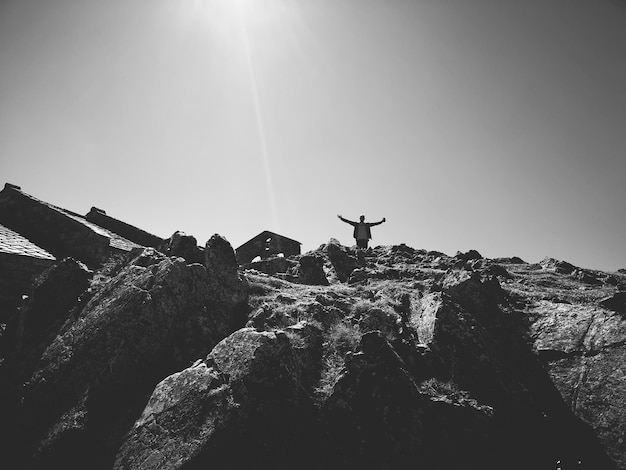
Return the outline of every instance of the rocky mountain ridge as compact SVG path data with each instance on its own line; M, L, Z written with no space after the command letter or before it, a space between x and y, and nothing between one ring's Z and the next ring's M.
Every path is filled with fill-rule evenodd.
M274 258L238 267L230 244L217 234L201 249L192 237L174 235L161 250L137 249L94 273L69 257L42 274L19 315L2 330L0 376L3 450L0 457L22 469L47 467L119 469L204 468L219 466L269 465L280 468L402 468L625 469L626 391L626 273L586 270L552 258L533 265L518 258L486 259L473 250L453 256L397 245L356 251L333 240L308 253L288 258Z

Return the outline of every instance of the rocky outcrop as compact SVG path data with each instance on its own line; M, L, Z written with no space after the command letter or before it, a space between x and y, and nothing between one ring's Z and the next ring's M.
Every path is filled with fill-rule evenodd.
M181 231L177 231L169 238L165 240L159 245L158 249L167 256L183 257L188 263L202 263L204 259L204 256L201 249L198 245L195 237L191 235L188 235Z
M472 400L445 400L442 396L430 395L420 388L407 369L405 363L382 334L373 331L363 335L357 350L347 358L344 372L335 385L332 393L325 403L322 411L326 434L323 468L430 468L434 469L455 468L494 468L502 454L497 445L499 441L496 424L491 418L491 408L479 406Z
M318 256L304 255L299 257L299 263L297 272L298 280L304 284L313 285L328 285L329 283L323 269L324 259Z
M136 423L118 454L114 469L206 468L210 466L236 468L251 466L287 468L300 460L298 467L308 468L310 462L301 459L311 447L315 425L311 393L311 379L307 380L309 361L301 359L311 356L312 363L319 366L321 349L320 338L311 327L301 326L287 331L258 331L248 328L237 331L218 344L204 361L167 378L157 386L142 415Z
M350 252L350 249L341 245L335 240L331 240L325 247L325 249L330 266L335 278L342 282L346 282L353 270L359 266L355 255Z
M592 305L569 304L540 301L533 309L537 319L532 323L531 332L535 349L540 353L547 365L553 380L570 409L593 427L602 441L610 444L609 453L622 467L626 465L626 446L622 437L626 432L626 421L623 414L626 404L626 371L624 367L626 359L626 319L623 315Z
M240 311L245 308L247 293L245 285L238 277L232 249L223 239L217 238L207 246L207 265L189 264L181 258L168 258L152 249L137 250L124 260L115 275L92 284L79 303L65 314L65 321L35 363L22 363L25 372L18 376L5 377L11 381L26 380L14 402L4 403L11 418L3 423L3 429L15 443L12 450L23 468L47 468L53 463L66 468L109 468L125 433L143 408L156 383L202 356L223 338L243 324ZM21 364L21 357L12 360Z
M0 366L3 440L24 469L57 465L66 468L138 469L270 466L274 468L371 468L594 469L626 469L624 446L624 320L620 295L626 287L626 275L585 270L550 259L531 265L518 258L486 259L473 250L453 256L400 246L355 250L332 241L309 253L284 259L285 272L263 272L248 264L238 270L232 248L224 238L214 235L199 254L170 251L170 257L153 250L134 250L128 257L93 274L88 288L61 307L29 355L10 355Z

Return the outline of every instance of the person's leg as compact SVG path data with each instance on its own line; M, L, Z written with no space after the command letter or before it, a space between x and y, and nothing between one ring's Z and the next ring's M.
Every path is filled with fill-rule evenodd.
M357 239L357 246L358 248L367 249L368 245L368 240L366 239Z

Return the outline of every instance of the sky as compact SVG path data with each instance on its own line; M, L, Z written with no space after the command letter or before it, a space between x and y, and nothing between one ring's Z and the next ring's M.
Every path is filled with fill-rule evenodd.
M402 244L452 255L474 248L488 258L518 256L531 263L549 256L587 268L613 271L626 266L626 1L615 0L0 0L0 184L11 182L39 199L85 215L93 205L118 218L164 238L181 229L203 245L215 232L225 236L235 248L265 229L299 240L305 253L334 238L352 246L352 229L335 216L386 222L372 229L372 246Z

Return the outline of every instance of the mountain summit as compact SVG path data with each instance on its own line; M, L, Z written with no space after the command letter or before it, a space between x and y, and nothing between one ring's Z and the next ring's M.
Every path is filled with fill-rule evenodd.
M165 253L155 248L135 248L94 270L69 257L42 272L17 314L8 321L0 336L1 465L5 468L179 469L264 467L317 469L338 468L626 469L626 389L626 272L608 273L580 268L551 257L533 265L518 258L485 259L476 250L450 256L400 245L357 250L332 240L309 253L239 265L228 241L215 234L203 248L164 241Z

